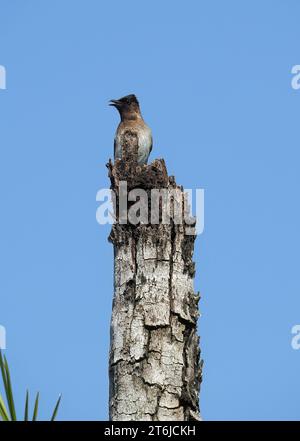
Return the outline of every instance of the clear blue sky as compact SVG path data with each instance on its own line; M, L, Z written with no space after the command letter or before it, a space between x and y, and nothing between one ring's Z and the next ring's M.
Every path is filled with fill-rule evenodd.
M195 256L197 271L195 286L202 294L199 329L205 366L200 408L205 419L299 419L300 370L300 352L291 349L291 327L300 323L300 287L299 126L300 92L291 88L291 67L300 63L300 3L296 0L157 1L147 2L134 1L58 0L44 1L0 0L0 64L7 68L7 91L0 90L0 202L0 323L7 329L7 349L19 408L23 405L26 386L33 392L41 391L41 418L47 418L59 393L64 394L58 419L106 419L108 391L107 363L112 292L112 247L107 241L109 226L101 227L95 221L97 190L108 185L106 162L112 154L113 136L118 120L117 112L107 106L108 100L133 92L139 97L145 119L153 129L154 143L152 158L164 156L170 174L175 174L178 182L187 188L205 188L205 233L196 240Z

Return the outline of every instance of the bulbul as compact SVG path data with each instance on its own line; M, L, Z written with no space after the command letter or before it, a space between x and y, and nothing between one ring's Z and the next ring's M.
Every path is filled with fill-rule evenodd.
M142 117L138 101L135 95L132 94L116 100L110 100L110 105L116 107L119 112L121 120L116 132L114 142L114 159L122 159L122 153L123 149L122 140L124 139L123 134L127 131L131 131L137 135L138 145L138 158L137 160L139 165L147 164L148 158L152 149L152 136L151 129L147 126Z

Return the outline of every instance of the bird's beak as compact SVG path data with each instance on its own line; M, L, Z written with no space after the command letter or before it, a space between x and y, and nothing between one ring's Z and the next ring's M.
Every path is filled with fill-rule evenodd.
M121 102L118 100L110 100L109 105L112 106L117 107L117 108L121 106Z

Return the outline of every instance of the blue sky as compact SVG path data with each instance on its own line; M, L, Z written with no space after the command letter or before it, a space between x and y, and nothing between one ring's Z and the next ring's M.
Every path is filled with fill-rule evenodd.
M154 144L151 158L164 157L169 170L185 188L205 188L205 233L197 238L195 252L197 271L195 287L202 292L200 329L204 374L201 395L201 408L204 419L299 419L300 352L291 349L291 327L300 323L299 232L299 124L300 90L291 89L291 67L300 63L300 3L296 0L166 1L162 2L57 0L46 1L0 0L0 62L7 70L7 90L0 90L0 194L1 206L0 229L0 322L7 330L7 349L19 410L23 405L26 386L33 392L41 391L41 418L47 419L59 393L64 394L58 419L107 419L109 326L112 297L113 253L107 238L110 227L98 225L95 220L97 191L108 185L106 162L112 156L113 136L118 120L117 112L107 106L108 100L133 92L139 97L145 119L153 130Z

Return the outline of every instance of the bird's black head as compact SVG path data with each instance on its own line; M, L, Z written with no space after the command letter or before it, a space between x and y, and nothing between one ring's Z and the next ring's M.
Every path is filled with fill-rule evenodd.
M122 119L128 118L131 119L135 119L136 116L141 114L140 113L139 102L134 94L130 94L117 100L110 100L110 101L109 105L113 106L117 108L120 114Z

